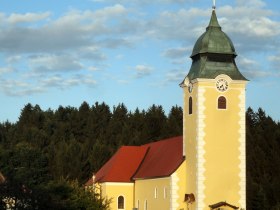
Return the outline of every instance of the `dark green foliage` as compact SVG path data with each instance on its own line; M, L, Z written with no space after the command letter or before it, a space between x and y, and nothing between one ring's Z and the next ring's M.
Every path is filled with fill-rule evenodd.
M12 198L10 204L9 209L14 210L56 210L104 210L108 209L109 201L104 199L100 199L97 194L96 196L93 192L87 190L82 186L79 185L77 181L68 181L64 179L59 180L51 181L45 184L46 185L41 184L36 186L31 189L23 185L17 185L13 184L9 181L0 185L0 197L1 201L8 201L4 198ZM3 202L0 205L0 209L6 209L7 204Z
M257 112L255 112L249 107L246 114L247 131L246 129L247 135L246 149L247 155L247 208L255 210L262 209L279 209L280 203L280 129L280 125L272 120L271 117L267 116L263 110L259 108Z
M101 199L98 199L98 195L93 195L93 192L88 191L81 187L79 185L77 181L68 181L64 179L59 179L61 180L53 181L49 182L42 190L44 192L49 196L42 198L42 203L39 209L43 209L72 210L103 210L108 209L109 205L109 201Z
M78 108L61 106L56 110L42 111L38 105L27 104L22 110L18 122L14 123L5 122L0 124L0 170L8 180L0 186L0 209L3 209L2 196L15 196L18 200L17 205L18 209L103 209L107 208L94 196L88 197L86 192L78 186L86 182L116 151L122 145L140 145L165 138L182 135L182 128L183 112L181 107L174 106L166 116L162 106L152 105L148 110L141 110L129 111L124 104L119 104L112 109L104 103L96 103L91 106L85 102ZM247 209L280 209L280 124L275 122L260 109L256 112L249 107L246 113L247 128L246 132L247 138L246 146L247 154ZM75 182L69 180L78 180Z
M42 111L38 105L27 104L22 110L18 121L14 124L7 122L0 124L0 170L8 180L0 186L0 201L5 197L16 197L14 209L92 209L101 210L106 209L107 201L102 201L78 186L83 185L116 151L121 145L138 145L147 143L167 137L182 135L182 108L174 107L167 118L162 107L154 105L146 111L137 109L133 112L127 110L123 103L113 107L112 112L109 106L104 103L95 103L92 107L84 101L79 108L61 106L56 110ZM3 208L4 203L0 203L0 209ZM76 183L70 180L77 180Z

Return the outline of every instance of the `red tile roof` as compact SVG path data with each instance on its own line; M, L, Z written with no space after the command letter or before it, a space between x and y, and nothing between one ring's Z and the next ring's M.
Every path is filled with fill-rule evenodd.
M143 159L147 151L148 147L146 146L142 147L136 146L122 146L112 157L97 173L94 182L132 182L131 178L139 166Z
M139 179L150 178L170 176L181 164L183 161L183 147L182 136L178 137L175 137L144 145L149 147L149 150L143 162L139 168L134 176L134 179Z
M97 173L94 182L131 182L135 179L140 179L160 177L170 176L180 165L184 161L183 154L183 145L182 136L179 136L148 144L140 146L124 146L119 149L112 157Z

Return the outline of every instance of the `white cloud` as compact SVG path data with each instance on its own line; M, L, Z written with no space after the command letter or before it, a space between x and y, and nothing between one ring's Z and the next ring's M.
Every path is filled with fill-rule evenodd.
M116 5L92 11L88 10L84 11L72 10L57 19L46 21L42 24L38 24L36 28L25 26L9 25L10 22L31 21L36 22L49 16L49 13L19 14L13 14L9 17L2 15L0 19L5 19L2 24L6 23L5 27L3 26L0 36L0 41L2 44L0 48L3 52L15 53L52 52L70 50L78 50L88 46L105 46L109 48L114 48L128 45L128 40L118 36L124 33L129 29L126 25L127 21L126 20L128 12L125 7L117 3Z
M277 54L269 56L268 59L271 63L271 67L273 72L274 73L278 75L280 75L280 55L278 52Z
M170 71L166 74L166 82L177 82L179 85L180 81L181 83L183 79L186 75L188 73L186 72L181 69L174 69Z
M126 80L118 80L116 81L120 84L124 84L125 85L130 83L130 81Z
M41 77L39 76L35 78L29 79L22 77L16 80L12 79L0 79L0 90L4 93L9 96L23 96L46 92L54 88L62 90L67 90L71 88L79 86L84 85L89 88L95 88L98 84L96 80L91 77L93 76L85 75L78 74L76 75L71 75L67 77L60 75L54 75L47 77Z
M279 77L280 75L278 72L273 71L267 67L266 68L259 64L258 60L253 60L245 57L241 57L239 58L238 59L238 65L239 69L241 69L243 74L244 74L247 79L252 80L260 79L270 77ZM270 57L270 59L275 59L271 57ZM275 57L276 59L278 58L276 57ZM280 58L279 61L280 63Z
M150 75L154 69L153 68L153 67L146 65L136 65L138 66L134 66L136 67L134 68L136 72L136 77L139 78L140 78Z
M94 66L88 66L87 69L92 72L98 71L100 69L98 67Z
M0 67L0 75L8 73L14 72L14 68L10 66L6 67Z
M267 77L270 77L274 75L270 72L256 69L251 69L253 70L244 71L245 76L250 80L255 79Z
M29 64L34 71L39 71L47 73L54 72L65 72L81 70L83 66L75 57L68 55L65 54L61 55L53 55L47 54L49 55L41 55L33 56L29 58Z
M92 78L91 76L78 74L77 75L73 75L70 77L66 78L61 75L55 75L41 80L40 82L44 88L48 89L49 88L58 88L63 90L66 89L72 88L76 86L85 85L89 87L94 87L97 85L97 81Z
M273 56L269 56L268 58L270 61L280 63L280 55L275 56L274 54Z
M33 86L29 83L25 81L20 80L8 79L1 79L0 82L0 89L2 93L3 91L6 95L13 96L17 96L30 95L36 93L42 92L44 91L41 87L37 86Z
M262 0L245 0L247 1L241 0L236 0L237 5L240 6L253 7L257 8L264 7L266 5L264 1Z
M10 55L12 56L7 56L6 58L6 62L10 64L13 64L18 62L21 61L22 57L21 55Z
M30 22L35 22L46 19L49 17L50 17L51 13L49 12L45 12L43 13L29 13L21 14L13 13L7 17L7 22L13 24L15 24L25 22L29 23Z
M83 85L94 87L97 85L97 79L80 75L79 79L74 74L84 69L91 71L101 70L104 65L107 71L112 61L108 59L114 58L114 62L126 62L125 58L129 57L123 49L133 49L137 56L141 58L141 54L137 52L139 46L147 45L147 40L162 50L162 56L171 60L173 65L167 68L174 69L166 74L166 81L179 81L188 73L183 70L173 70L180 68L181 64L190 61L189 56L195 42L204 31L209 21L211 9L188 8L189 4L182 9L173 8L169 10L166 5L150 14L141 7L135 7L134 3L139 4L145 4L145 9L151 4L187 3L189 0L157 0L153 1L143 0L130 1L124 0L117 4L99 9L91 10L72 10L57 18L53 17L50 12L34 13L14 13L10 15L0 13L0 17L2 29L0 35L0 49L7 65L0 68L0 74L4 75L16 69L24 69L25 75L33 75L28 79L19 74L14 81L6 79L1 86L2 91L9 86L8 81L15 86L14 90L4 91L12 95L44 91L48 87L54 87L62 89ZM246 72L251 77L269 77L272 73L262 68L258 60L249 59L249 54L261 51L267 51L272 52L278 48L280 43L280 24L273 11L266 9L264 1L256 0L241 1L237 0L235 6L226 5L217 8L217 13L220 24L233 41L240 58L240 69ZM144 64L135 66L128 61L127 65L132 67L135 78L142 78L148 75L153 75L155 67ZM278 57L273 55L269 57L268 61L275 64L279 64ZM125 76L120 80L115 77L116 82L125 83L129 80ZM66 78L56 74L68 72ZM99 79L105 76L98 71ZM18 67L20 63L24 63L22 68ZM111 74L108 70L107 74Z
M168 57L166 58L176 59L180 59L184 57L184 58L189 54L187 53L191 52L191 48L189 47L190 48L183 47L180 47L176 48L170 48L168 49L163 52L163 56Z
M198 9L192 8L188 10L184 9L180 9L179 11L164 11L159 14L159 16L154 19L147 22L147 35L158 39L169 40L184 42L189 42L193 43L194 39L198 38L198 36L202 34L207 25L202 26L197 20L199 17L201 20L201 16L207 16L209 21L209 11Z
M118 2L122 3L126 3L139 5L143 5L148 6L146 5L161 4L181 4L179 5L190 2L194 2L196 0L152 0L154 1L146 0L132 0L134 1L128 0L119 0ZM90 1L98 3L105 2L115 2L115 0L90 0Z
M189 57L191 54L193 46L188 46L190 47L184 47L170 48L166 50L162 53L162 57L163 56L167 58L171 59L173 65L178 65L186 64L186 62L191 61Z

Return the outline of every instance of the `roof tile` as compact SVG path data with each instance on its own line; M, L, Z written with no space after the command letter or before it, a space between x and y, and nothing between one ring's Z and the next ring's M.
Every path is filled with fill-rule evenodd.
M182 136L179 136L155 142L140 146L122 146L102 168L96 174L94 182L132 182L132 179L140 179L160 177L170 176L180 165L184 161L183 154L183 149Z
M97 182L129 182L133 181L131 179L133 175L139 166L143 159L147 151L148 147L128 146L122 146L113 156L97 173L94 181Z

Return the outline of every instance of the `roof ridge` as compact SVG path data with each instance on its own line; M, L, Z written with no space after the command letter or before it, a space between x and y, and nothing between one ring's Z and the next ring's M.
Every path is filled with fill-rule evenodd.
M148 146L145 145L143 145L139 147L148 147L147 148L145 154L142 159L140 163L137 168L133 174L130 179L132 179L130 180L134 179L134 177L138 172L142 165L146 157L149 152L150 148L150 146L146 145Z

